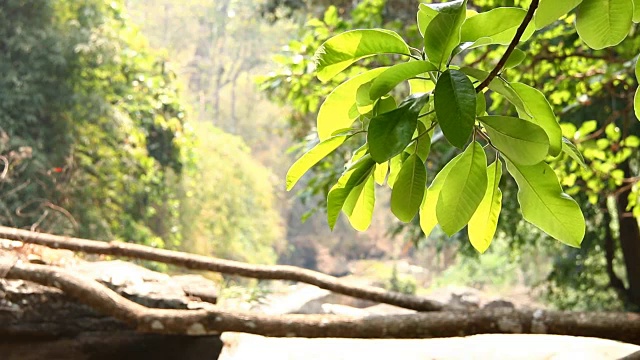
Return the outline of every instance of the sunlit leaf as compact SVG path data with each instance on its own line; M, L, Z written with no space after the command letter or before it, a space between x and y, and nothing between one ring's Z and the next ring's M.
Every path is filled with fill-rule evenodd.
M364 231L368 229L371 223L375 204L375 193L374 178L370 175L366 181L353 188L347 198L344 204L343 210L353 228L359 231Z
M331 189L328 194L327 201L327 217L328 223L331 229L335 227L340 211L342 210L349 195L354 188L364 183L370 176L374 168L375 164L371 156L367 154L354 164L340 177L335 185Z
M543 162L530 166L517 165L507 160L507 169L514 178L519 187L518 199L525 219L556 239L570 246L579 247L585 234L585 220L578 204L568 195L564 193L555 173L549 165Z
M562 132L560 126L551 106L542 92L525 84L519 83L512 83L511 86L518 94L523 101L526 108L527 112L519 111L520 117L530 120L542 128L545 132L549 141L549 155L556 156L560 154L562 146Z
M562 137L562 151L573 159L581 165L582 167L587 168L585 161L583 156L577 148L571 141L566 138Z
M527 11L521 8L507 7L499 7L489 11L480 13L467 19L462 26L461 31L461 42L475 42L481 38L490 39L483 42L483 45L496 44L508 45L514 37L517 30L525 16ZM525 41L534 33L534 28L531 24L526 29L520 41Z
M317 120L317 130L319 139L323 141L330 137L334 131L350 127L359 115L356 105L356 94L359 87L383 72L387 68L379 68L363 73L348 80L335 88L327 97L319 109Z
M467 148L455 164L448 175L440 192L436 207L436 214L438 222L446 234L450 236L461 230L468 222L477 209L485 194L487 186L486 157L483 147L477 142L473 142Z
M495 162L487 167L487 189L484 196L477 209L471 218L468 225L468 233L471 244L479 253L484 253L488 248L491 243L496 231L500 212L502 207L502 193L499 187L500 180L502 175L502 162L497 158Z
M451 170L462 155L462 152L449 161L436 176L427 190L426 195L421 205L419 214L420 218L420 226L425 236L429 236L434 227L438 224L436 213L436 207L441 190L448 175Z
M426 188L427 175L426 168L422 160L414 153L405 161L399 173L393 188L391 196L391 209L398 219L404 222L410 222L418 212L423 199Z
M540 29L554 22L580 4L583 0L540 0L538 8L535 13L534 18L536 29Z
M379 185L383 185L388 173L389 169L389 162L384 162L380 164L376 164L376 167L374 172L374 176L375 182Z
M426 28L424 37L425 43L425 52L430 62L437 66L438 68L443 69L452 53L453 50L457 47L460 42L460 29L466 17L466 0L458 0L445 3L449 6L440 9L438 13L431 21Z
M389 162L389 174L387 180L387 185L392 189L394 185L398 175L402 167L403 161L403 154L399 154L391 159Z
M577 9L576 25L576 29L580 37L587 45L593 49L601 49L618 44L627 37L632 24L633 12L633 4L632 0L583 0Z
M478 118L483 124L491 140L491 143L507 157L515 163L526 165L532 165L544 160L548 153L549 147L549 141L547 136L542 128L531 122L519 118L503 116L484 116Z
M516 48L512 53L507 60L504 67L507 69L516 67L522 63L526 57L526 53L525 52L521 50Z
M344 143L348 136L344 135L332 137L318 144L300 157L289 169L286 176L286 185L287 191L291 190L298 181L309 169Z
M315 58L317 69L317 76L322 82L326 82L358 60L372 55L392 53L393 54L410 54L409 47L399 35L392 31L380 29L372 29L362 30L356 30L348 31L335 36L324 42L318 49L315 54Z
M414 77L430 71L437 71L437 68L429 62L425 61L410 61L412 62L400 63L388 68L373 81L369 91L369 95L371 99L376 99L386 94L402 82Z

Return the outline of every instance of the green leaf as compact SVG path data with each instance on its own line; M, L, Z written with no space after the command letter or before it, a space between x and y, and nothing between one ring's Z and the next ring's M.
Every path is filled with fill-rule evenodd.
M577 148L571 141L564 137L562 139L562 151L573 159L584 168L588 168L587 167L583 156Z
M539 6L535 13L534 18L536 29L540 29L554 22L567 13L579 5L583 0L540 0Z
M375 105L373 111L374 116L377 115L391 111L397 108L397 106L396 102L394 98L390 96L386 97L384 97L378 100Z
M427 190L426 195L420 207L420 226L426 237L429 235L438 222L436 214L436 208L442 187L449 173L463 154L461 153L449 161L436 176Z
M640 0L633 0L634 9L632 21L635 23L640 23Z
M636 91L634 97L634 110L636 118L640 121L640 86ZM635 70L635 74L637 82L640 82L640 58L639 58L636 63ZM640 4L636 4L639 6L633 9L638 9L639 12L640 10Z
M461 31L461 42L475 42L478 40L483 39L482 45L495 44L508 45L514 37L517 30L525 16L527 11L521 8L507 7L499 7L489 11L478 14L467 19L462 26ZM534 30L533 26L528 26L522 36L521 41L525 41L533 34ZM490 41L485 40L487 37Z
M426 162L431 148L431 138L429 133L425 134L426 130L425 126L422 122L418 122L418 129L417 134L421 137L416 140L414 144L410 144L405 151L410 154L417 154L420 159L424 162ZM431 129L431 134L433 131Z
M417 120L421 109L426 103L428 99L428 94L414 94L406 98L397 109L379 115L371 119L368 130L368 139L371 156L378 163L385 162L403 151L412 139L412 137L417 126Z
M439 12L427 26L424 37L425 43L425 52L429 60L441 70L445 67L452 52L460 42L460 29L466 17L466 0L458 0L449 2L447 7L440 9Z
M370 88L369 94L370 98L375 100L386 94L402 82L426 72L435 71L439 70L434 65L426 61L412 61L409 62L397 64L387 69L374 80Z
M473 131L475 121L476 107L476 93L473 85L470 79L463 73L454 69L449 69L442 74L438 80L434 93L435 110L438 118L439 124L447 140L453 145L459 148L463 148Z
M389 174L387 180L387 185L392 189L394 185L398 175L402 167L403 163L403 154L399 154L391 159L389 162Z
M468 225L468 233L471 244L479 253L484 253L488 248L496 232L499 216L502 206L502 193L499 188L499 184L502 174L502 164L498 158L495 162L487 167L487 189L481 202L477 209L471 218Z
M317 130L320 141L324 141L328 138L337 130L351 127L356 118L359 116L356 105L356 96L358 88L383 72L387 68L378 68L363 73L348 80L335 88L327 97L321 106L319 110L317 121Z
M526 165L532 165L544 160L548 153L549 149L549 141L547 136L542 128L531 122L519 118L503 116L484 116L478 118L483 124L491 140L491 143L507 157L515 163Z
M486 100L485 95L483 92L479 92L476 96L476 115L478 116L482 116L486 111Z
M383 185L388 173L389 169L389 162L385 162L380 164L376 164L376 167L374 171L374 176L375 182L379 185Z
M640 122L640 88L637 88L634 97L634 112L636 117Z
M407 223L411 221L419 211L424 195L426 188L427 175L426 168L422 160L414 153L405 161L399 173L394 185L391 196L391 209L398 219Z
M629 33L632 22L634 8L632 0L584 0L578 7L577 12L576 25L576 29L581 39L590 47L597 50L616 45L623 41Z
M506 69L513 68L521 64L524 60L526 57L526 53L521 50L516 48L517 49L514 49L512 53L507 60L508 61L504 64Z
M549 141L549 155L556 156L560 154L562 146L562 132L559 124L551 106L542 92L525 84L519 83L512 83L511 85L523 101L524 105L527 110L527 114L521 111L519 113L520 117L530 120L542 128L545 132Z
M375 164L370 155L367 154L345 171L328 193L327 204L327 217L329 226L333 230L337 221L339 214L352 190L366 181L370 176L374 168Z
M313 166L343 144L348 137L346 134L329 138L315 146L300 157L289 169L286 176L286 185L287 191L291 190L301 177Z
M419 10L417 16L417 22L420 34L424 37L425 31L428 26L434 18L438 15L438 11L436 9L432 8L432 4L428 4L420 3L419 6Z
M507 160L507 169L514 178L519 188L518 197L524 219L536 226L558 240L570 246L579 247L585 234L585 220L578 204L568 195L564 193L555 173L549 165L543 162L530 166L517 165Z
M341 187L334 187L328 192L327 205L327 217L329 226L331 230L333 230L337 221L339 215L349 194L352 189Z
M445 233L450 236L461 230L467 224L478 207L484 196L487 188L486 157L483 147L477 142L473 142L467 148L451 170L446 178L438 199L436 207L436 215L439 223Z
M324 42L317 50L314 57L317 68L317 78L323 82L326 82L358 60L373 55L390 53L395 54L410 54L409 47L399 35L392 31L380 29L371 29L367 30L358 30L348 31L335 36Z
M344 204L343 210L353 228L359 231L364 231L368 229L371 223L375 204L375 192L374 179L372 175L370 175L365 182L362 183L353 188L347 198Z
M517 110L527 112L523 101L520 97L518 93L514 90L508 82L504 80L500 77L495 77L491 82L488 87L491 90L503 96L516 107ZM460 69L460 70L469 76L474 78L480 81L484 81L488 77L489 73L482 70L468 67L464 67Z

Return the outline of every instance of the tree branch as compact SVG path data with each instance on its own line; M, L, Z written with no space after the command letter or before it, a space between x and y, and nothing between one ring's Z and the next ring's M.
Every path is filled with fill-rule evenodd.
M380 288L349 284L334 277L311 270L282 265L254 265L204 256L160 249L145 246L114 241L109 243L105 242L53 235L0 226L0 237L12 240L41 245L57 249L63 249L92 254L110 255L154 261L180 266L195 270L204 270L259 279L296 281L314 285L333 292L376 302L388 304L418 311L438 311L448 309L444 304L421 297L413 296L395 292L389 292Z
M205 303L202 309L188 310L151 309L127 300L99 283L67 270L48 266L18 263L9 268L7 279L21 279L60 289L70 296L100 312L136 327L138 331L149 333L203 335L229 331L249 333L273 337L306 337L310 338L325 337L348 338L423 338L452 337L488 333L533 333L597 337L640 344L640 314L624 313L585 313L534 311L519 311L511 309L480 310L471 312L440 312L387 316L374 316L359 318L325 315L286 315L272 316L243 312L230 312Z
M533 0L526 14L517 30L515 35L509 45L507 49L501 58L498 63L490 73L486 79L476 88L476 93L479 93L490 84L493 79L501 72L511 54L516 47L530 22L532 20L534 13L538 6L540 0Z

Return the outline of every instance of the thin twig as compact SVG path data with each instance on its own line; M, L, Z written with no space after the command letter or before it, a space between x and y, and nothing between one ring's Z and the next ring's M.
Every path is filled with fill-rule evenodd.
M538 6L540 0L533 0L522 22L517 30L515 35L502 57L486 79L476 88L476 93L480 92L489 85L494 78L501 72L511 54L516 47L530 22L532 20L534 13Z

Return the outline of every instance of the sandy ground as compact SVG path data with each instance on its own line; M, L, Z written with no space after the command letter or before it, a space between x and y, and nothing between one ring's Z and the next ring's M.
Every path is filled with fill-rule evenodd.
M220 360L261 359L313 360L328 359L334 360L349 359L386 360L392 359L413 360L437 360L506 359L529 360L583 360L618 359L640 350L638 346L600 339L545 335L479 335L461 338L410 340L317 339L285 338L268 338L248 334L226 333L222 335L225 345Z

